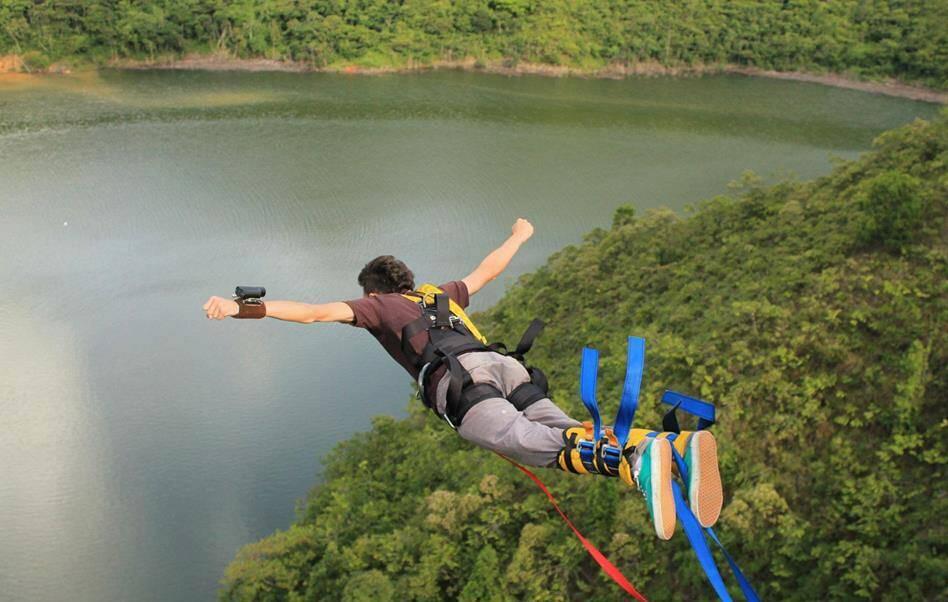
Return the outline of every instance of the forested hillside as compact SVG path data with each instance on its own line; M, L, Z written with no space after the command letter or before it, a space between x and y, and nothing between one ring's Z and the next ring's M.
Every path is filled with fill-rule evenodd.
M446 0L356 0L351 2L327 0L85 0L71 1L4 0L0 5L0 53L22 54L28 68L41 69L56 60L101 62L120 57L143 58L190 52L227 52L239 57L261 57L299 62L316 67L349 64L370 67L397 67L468 58L483 62L503 60L513 65L519 61L595 70L608 65L653 64L670 67L734 64L769 69L844 73L858 77L891 77L944 89L948 84L948 0L771 0L767 1L683 0L474 0L456 3Z
M497 306L478 318L492 338L513 341L534 315L550 322L531 359L550 374L554 398L579 417L584 415L577 393L579 352L588 343L602 349L601 394L608 412L614 411L624 370L624 339L631 333L648 338L647 368L637 425L659 425L658 397L665 387L692 393L719 404L718 434L728 498L718 530L767 600L946 599L948 566L944 532L945 401L948 397L948 229L948 115L933 123L918 122L881 136L875 151L814 182L757 187L749 177L740 196L711 198L687 217L660 210L637 217L630 207L618 210L611 229L591 232L584 243L555 254L545 267L521 279ZM327 461L325 483L314 489L294 526L244 548L226 572L221 598L232 600L616 600L620 597L530 482L505 462L462 441L414 401L409 419L376 418L371 432L340 444ZM542 473L572 517L644 593L658 600L699 600L711 595L681 531L668 543L653 536L641 495L616 481L547 471Z

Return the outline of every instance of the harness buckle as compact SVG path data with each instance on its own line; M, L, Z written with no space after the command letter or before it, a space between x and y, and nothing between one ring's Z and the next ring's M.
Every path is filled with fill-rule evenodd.
M423 405L428 406L426 397L425 384L426 374L431 362L427 362L421 367L417 381L419 389L417 393L418 398L422 401Z
M438 321L437 316L433 314L429 314L429 320L433 326L438 327L444 327L453 328L457 325L463 323L463 320L459 317L452 314L448 318L448 324L439 324Z
M446 413L442 415L443 418L447 423L453 430L457 431L457 428L450 419L447 414L448 413Z

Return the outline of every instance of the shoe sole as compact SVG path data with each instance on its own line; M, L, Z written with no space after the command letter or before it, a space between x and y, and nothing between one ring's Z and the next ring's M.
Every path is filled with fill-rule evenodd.
M674 533L676 521L675 508L671 482L672 455L670 443L664 439L655 439L651 444L650 457L651 487L654 528L658 537L664 540L670 539Z
M688 443L688 451L690 458L690 469L694 474L689 475L689 504L693 513L702 527L711 527L716 523L721 513L723 502L723 491L718 464L717 447L716 442L712 434L706 431L698 431L692 435Z

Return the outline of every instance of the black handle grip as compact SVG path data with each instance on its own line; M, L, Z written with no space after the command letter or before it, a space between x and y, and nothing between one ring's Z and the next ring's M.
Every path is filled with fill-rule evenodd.
M264 297L266 293L266 289L264 287L244 286L237 286L235 290L235 296L240 299L258 299Z

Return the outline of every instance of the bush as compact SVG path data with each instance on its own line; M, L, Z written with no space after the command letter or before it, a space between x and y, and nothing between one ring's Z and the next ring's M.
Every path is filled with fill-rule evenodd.
M862 193L857 197L856 204L862 215L859 225L859 238L862 243L870 245L879 245L890 251L898 251L911 242L921 227L926 203L920 193L920 183L916 178L897 171L887 171L865 182Z
M342 594L342 602L362 602L368 600L379 602L389 602L394 599L394 588L388 577L379 570L371 570L358 573L348 580Z
M23 69L29 72L33 72L44 71L49 68L51 61L46 55L38 51L28 51L22 57Z

